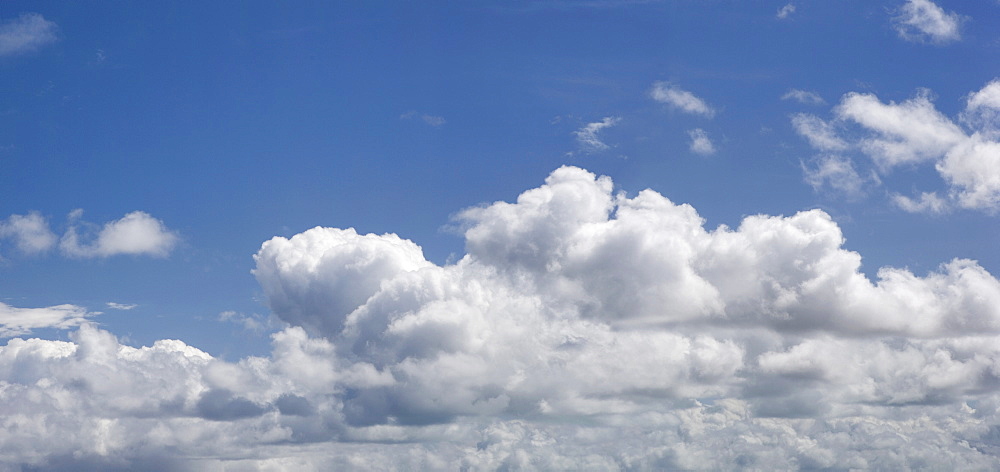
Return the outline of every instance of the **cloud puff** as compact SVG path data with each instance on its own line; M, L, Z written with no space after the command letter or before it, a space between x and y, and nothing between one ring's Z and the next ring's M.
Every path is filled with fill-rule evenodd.
M849 198L858 198L864 195L864 187L867 181L859 175L853 163L848 157L831 154L818 156L811 160L811 164L801 163L805 179L808 184L818 191L822 188L827 187Z
M821 105L826 103L824 99L821 96L814 92L795 89L791 89L780 98L783 100L794 100L800 103L810 105Z
M686 113L700 115L709 118L714 117L715 111L700 98L688 91L682 89L668 82L656 82L650 92L651 98L658 102L667 104Z
M710 155L715 153L716 149L705 131L699 128L688 131L691 142L689 147L692 152L703 155Z
M897 167L932 163L947 186L947 201L937 196L936 192L924 192L918 200L894 194L893 201L906 211L924 211L939 213L951 206L994 212L1000 209L1000 93L1000 81L995 80L968 96L966 107L956 122L936 109L927 90L922 90L914 97L900 103L892 102L884 103L873 94L847 93L833 110L836 120L830 123L812 115L798 114L792 116L792 124L799 133L807 139L812 147L821 151L840 151L859 150L872 161L877 172L887 174ZM841 137L841 131L847 134L849 125L854 125L863 132L848 139Z
M134 211L117 220L105 224L90 241L81 243L77 225L72 225L62 237L60 243L60 248L64 254L73 257L105 257L122 254L133 255L147 255L157 257L166 257L179 240L178 236L167 228L161 221L142 211ZM71 221L78 220L83 211L77 210L70 214Z
M892 19L901 38L910 41L928 41L936 43L944 43L959 40L961 36L959 30L962 17L953 12L947 12L930 0L907 0L905 4L900 7L899 15Z
M792 14L796 11L796 6L792 3L790 3L785 5L778 10L776 14L776 18L781 19L787 19Z
M609 149L609 146L599 139L598 133L602 130L616 125L621 121L620 117L611 116L603 118L601 121L588 124L573 133L581 150L588 153L592 153Z
M0 23L0 57L4 56L21 54L31 52L56 41L57 24L44 19L42 15L35 13L23 13L18 18Z
M7 238L13 239L15 244L20 251L27 254L37 254L50 250L55 244L58 237L51 231L45 218L36 212L32 212L27 215L12 215L5 221L0 221L0 239Z
M0 302L0 337L11 337L30 333L32 329L50 328L67 329L79 326L86 322L88 318L99 313L91 313L81 307L67 304L41 308L18 308Z
M0 462L43 470L87 466L99 469L240 467L247 470L412 469L818 469L995 468L1000 466L1000 282L974 261L956 259L925 275L885 266L873 280L860 272L861 256L847 249L838 224L818 209L787 216L749 215L736 227L707 228L695 209L648 189L631 196L615 190L612 180L565 166L515 200L466 209L458 214L468 253L454 264L440 266L425 260L418 245L392 234L359 234L352 229L314 228L289 238L277 237L261 245L254 271L274 315L291 325L272 335L272 354L228 363L174 339L139 348L124 346L110 333L85 324L66 341L11 339L0 353Z

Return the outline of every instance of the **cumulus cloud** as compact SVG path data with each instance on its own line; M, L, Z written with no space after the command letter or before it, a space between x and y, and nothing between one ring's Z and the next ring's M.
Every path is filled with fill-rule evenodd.
M962 17L953 12L947 12L930 0L908 0L905 4L900 7L899 15L893 18L896 29L901 38L910 41L927 41L935 43L945 43L959 40L961 36L959 31Z
M691 114L700 115L709 118L714 116L715 110L694 94L668 82L656 82L650 92L651 98L658 102L663 103L687 113Z
M703 155L710 155L716 153L716 148L708 136L707 132L699 128L697 129L689 130L688 134L691 140L689 148L692 152Z
M67 304L41 308L18 308L0 302L0 337L11 337L30 333L32 329L51 328L66 329L76 327L86 322L89 317L100 313L91 313L81 307Z
M824 99L821 96L814 92L795 89L791 89L780 98L783 100L793 100L803 104L812 105L821 105L826 103Z
M576 137L577 142L580 148L583 152L590 153L606 150L610 147L599 138L598 133L603 130L616 125L621 121L620 117L611 116L603 118L600 122L589 123L573 133Z
M1000 282L976 262L957 258L924 275L886 266L872 279L860 272L861 255L847 249L839 226L821 210L804 211L790 216L751 215L735 227L707 228L695 209L647 189L632 196L616 190L610 178L565 166L513 201L481 205L458 213L468 253L452 265L427 262L419 246L393 234L358 234L355 230L316 227L290 238L276 237L260 246L254 271L273 313L290 325L273 335L271 355L226 362L177 340L163 340L146 347L125 346L109 332L84 324L65 341L10 339L0 352L0 462L33 469L98 468L220 469L224 466L250 470L411 469L669 470L808 469L996 469L1000 461Z
M57 24L47 20L42 15L35 13L25 13L14 19L0 22L0 57L32 52L56 41Z
M37 254L50 250L55 244L58 237L50 230L47 220L37 212L32 212L26 215L12 215L5 221L0 221L0 239L6 238L13 239L16 246L20 251L26 254Z
M73 224L61 238L60 248L63 253L72 257L106 257L123 254L132 255L147 255L157 257L166 257L179 240L178 236L167 228L161 221L142 211L134 211L117 220L106 223L88 242L80 242L88 236L81 237L78 225L82 211L78 210L70 214L70 219Z
M922 90L914 97L900 103L892 102L885 103L873 94L847 93L834 109L835 122L831 123L812 115L798 114L792 116L792 123L798 133L807 139L812 147L821 151L842 151L859 150L872 161L876 171L884 175L901 166L915 166L932 163L947 187L947 202L935 192L924 192L917 201L894 193L893 201L906 211L924 211L939 213L952 206L994 212L1000 209L1000 93L1000 81L995 80L968 96L965 109L955 121L938 111L931 100L930 90ZM862 131L861 135L853 135L847 140L837 132L851 125ZM811 184L817 180L806 177Z

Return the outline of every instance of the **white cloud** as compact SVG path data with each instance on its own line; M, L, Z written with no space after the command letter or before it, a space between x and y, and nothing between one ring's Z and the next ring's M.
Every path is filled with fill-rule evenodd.
M91 242L81 243L77 225L71 225L60 241L60 248L64 254L74 257L105 257L122 254L135 255L147 255L157 257L166 257L179 240L178 236L167 228L162 222L141 211L135 211L127 214L121 219L106 223L97 233ZM78 220L82 212L78 210L70 214L71 223Z
M29 334L33 329L50 328L68 329L79 326L87 321L88 317L99 314L88 312L82 307L67 304L41 308L18 308L0 302L0 337L8 337Z
M791 14L795 12L796 7L793 3L789 3L779 9L776 14L776 18L781 19L787 19Z
M948 201L940 197L934 192L922 192L917 200L896 193L892 197L894 203L905 211L912 213L928 213L939 214L947 212L950 208Z
M703 155L710 155L715 153L716 149L705 131L699 128L697 129L689 130L688 132L691 142L689 147L692 152Z
M842 151L848 149L848 144L838 136L837 131L828 123L816 116L807 114L800 113L791 116L792 124L798 134L806 138L812 147L824 151Z
M954 12L947 12L930 0L907 0L905 4L900 7L900 13L893 20L900 37L909 41L928 41L936 43L944 43L959 40L961 36L959 31L962 18Z
M656 82L649 94L655 101L667 104L684 112L703 116L709 118L714 117L715 111L702 100L690 92L682 89L668 82Z
M55 244L58 237L51 231L45 218L36 212L32 212L27 215L12 215L5 221L0 221L0 238L12 238L20 251L27 254L37 254L50 250Z
M800 103L808 105L821 105L826 103L824 99L821 96L814 92L795 89L791 89L780 98L783 100L794 100Z
M573 133L576 137L577 141L582 151L589 153L606 150L610 147L599 138L598 133L604 129L617 125L621 121L620 117L604 117L601 121L588 124Z
M131 310L139 306L136 304L124 304L113 302L107 302L106 304L109 308L117 310Z
M801 163L806 182L818 191L826 186L850 198L859 198L864 195L864 186L866 181L859 175L850 159L840 155L824 155L814 158L809 166L805 162Z
M410 111L400 115L400 119L418 119L431 126L438 127L446 123L446 121L443 117L421 113L414 111Z
M31 52L56 41L57 24L44 19L42 15L35 13L25 13L14 19L0 23L0 56L16 55Z
M844 248L844 235L828 215L815 209L788 216L748 215L737 228L708 228L692 206L675 203L651 189L631 196L616 191L610 179L565 166L512 202L496 202L460 212L468 253L455 264L440 266L425 260L418 245L395 236L316 227L290 238L275 238L261 245L254 272L275 315L292 325L273 335L271 355L226 362L174 339L139 348L124 346L112 334L84 324L65 341L11 339L0 351L0 462L25 469L100 469L383 470L808 469L996 469L1000 464L1000 390L1000 282L974 261L956 259L925 275L885 266L873 280L860 272L861 256Z

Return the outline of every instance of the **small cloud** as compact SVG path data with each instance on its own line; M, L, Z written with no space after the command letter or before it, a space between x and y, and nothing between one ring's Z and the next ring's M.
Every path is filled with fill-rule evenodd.
M124 304L113 302L107 302L106 304L109 308L119 310L131 310L137 307L137 304Z
M667 82L656 82L650 93L651 98L658 102L667 104L684 112L703 116L709 118L714 117L715 111L701 99L689 92Z
M13 239L16 246L23 254L37 254L47 251L53 247L57 240L56 235L51 231L45 218L35 211L25 215L12 215L5 221L0 221L0 239L7 238Z
M900 14L893 19L899 36L907 41L920 42L926 41L938 44L960 40L959 26L963 18L953 12L947 12L930 0L908 0L900 9Z
M699 128L688 131L689 137L691 138L690 149L693 152L702 155L710 155L715 153L716 149L705 131Z
M838 136L833 126L816 116L802 113L792 115L791 121L797 133L805 138L813 148L824 151L839 151L847 149L847 143Z
M35 13L24 13L15 19L0 23L0 57L27 53L35 51L57 40L57 25L53 22L44 19L42 15Z
M909 213L922 213L941 214L947 212L950 208L948 202L944 199L940 197L934 192L922 192L917 200L898 194L892 194L892 201L900 208Z
M854 168L853 162L849 158L837 155L827 155L815 158L810 164L801 163L805 181L817 192L826 187L851 199L855 199L864 196L864 187L865 181Z
M88 312L82 307L66 304L40 308L18 308L0 302L0 337L10 337L28 334L34 329L48 328L67 329L79 326L87 322L87 318L99 314L98 312Z
M783 100L794 100L800 103L808 105L822 105L826 103L824 99L815 92L807 91L796 89L791 89L780 98Z
M614 126L622 120L618 117L604 117L601 121L588 124L573 133L576 137L581 150L587 153L591 153L608 149L610 147L599 139L598 134L601 130Z
M65 255L73 257L105 257L122 254L141 255L148 255L156 257L166 257L180 239L176 234L168 229L161 221L142 211L134 211L117 220L105 224L91 243L81 243L77 225L72 223L78 221L83 211L78 209L70 213L69 218L72 225L63 236L60 243L60 248Z
M220 313L218 319L221 322L230 322L241 326L246 331L250 331L255 333L259 333L263 332L269 323L262 316L257 314L247 315L234 311L228 310Z
M778 10L776 14L776 18L780 19L784 19L788 18L791 14L795 12L796 8L795 4L789 3L784 6Z
M414 119L418 119L433 127L437 127L446 123L446 121L443 117L420 113L414 111L410 111L400 115L400 119L410 120Z

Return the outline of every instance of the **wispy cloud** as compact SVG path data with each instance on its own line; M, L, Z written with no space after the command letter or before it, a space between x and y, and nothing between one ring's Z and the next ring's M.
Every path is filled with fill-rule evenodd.
M0 23L0 56L16 55L35 51L57 40L57 25L53 22L46 20L42 15L35 13L24 13L17 18Z
M699 115L709 118L714 117L715 111L706 102L692 93L668 82L656 82L650 92L651 98L658 102L663 103L687 113Z
M779 9L776 14L776 18L781 19L786 19L790 17L790 15L794 13L797 7L792 3L788 3Z
M691 140L689 148L692 152L702 155L710 155L716 153L716 148L708 136L707 132L699 128L697 129L689 130L688 134Z
M609 149L609 146L599 138L598 133L605 129L616 125L621 121L621 117L610 116L604 118L598 122L589 123L574 132L581 151L588 153L592 153Z
M898 33L903 39L910 41L924 41L936 43L945 43L959 40L962 17L953 12L947 12L930 0L908 0L905 4L900 7L899 13L893 20Z
M109 308L117 310L131 310L139 306L136 304L125 304L113 302L107 302L106 304Z
M793 100L806 105L821 105L826 103L824 99L821 96L814 92L795 89L791 89L780 98L783 100Z
M5 221L0 221L0 239L13 239L16 246L22 253L31 254L38 254L49 250L57 243L57 237L49 228L48 223L44 217L35 211L25 215L12 215Z
M36 329L48 328L67 329L77 327L88 321L89 317L99 314L90 312L81 307L67 304L40 308L18 308L0 302L0 337L9 337L27 334Z
M418 119L427 124L433 127L438 127L446 123L446 121L443 117L421 113L414 111L408 111L408 112L401 114L399 118L406 120Z

